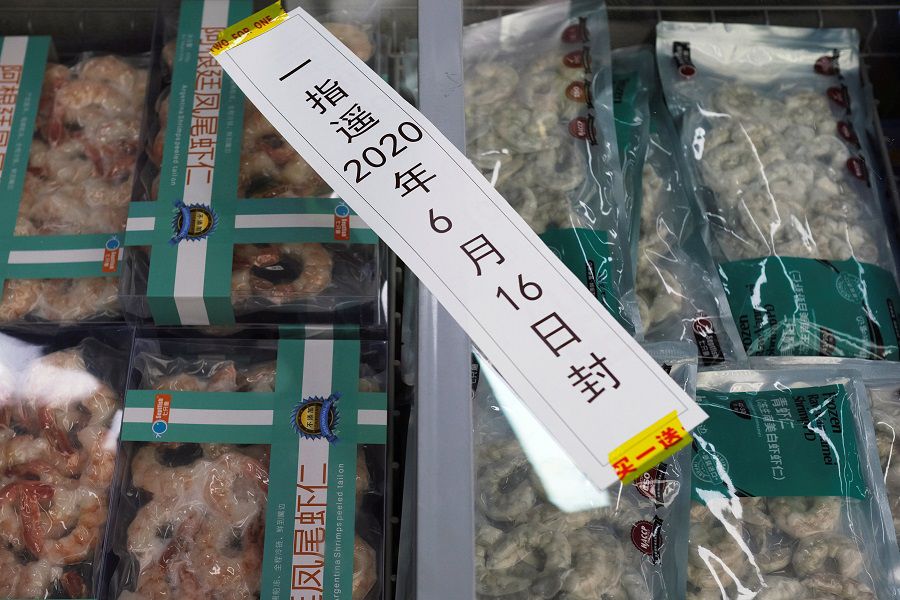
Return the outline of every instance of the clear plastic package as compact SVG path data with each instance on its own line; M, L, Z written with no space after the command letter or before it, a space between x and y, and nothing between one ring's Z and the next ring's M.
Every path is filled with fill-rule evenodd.
M178 15L167 15L162 26L165 42L157 60L161 75L148 129L138 202L132 204L121 290L125 314L135 320L153 319L157 325L200 324L311 322L378 323L383 316L379 302L384 257L376 236L329 188L224 74L209 51L222 27L252 13L250 0L185 0ZM341 21L339 14L328 25L359 54L371 59L375 48L368 25ZM202 20L203 11L229 17L218 24ZM204 285L192 285L180 272L191 271ZM181 250L183 245L204 245L207 251Z
M636 310L631 273L625 245L631 215L619 202L622 195L622 179L615 141L608 26L603 3L562 2L467 26L463 33L467 155L527 223L604 304L619 321L633 332L636 326Z
M117 274L121 241L133 189L148 80L149 55L122 56L86 52L74 59L58 62L47 37L14 37L1 39L11 59L3 68L4 91L0 99L0 171L4 179L4 224L10 227L2 248L9 251L0 271L3 292L0 307L0 321L115 321L121 316L117 299Z
M213 596L227 590L234 598L316 596L326 592L358 600L383 599L385 526L386 360L384 342L320 339L242 340L147 339L136 341L123 427L123 477L113 547L120 560L109 589L112 598Z
M58 329L33 326L26 330L6 330L0 333L0 439L2 443L2 475L0 479L0 559L3 573L0 579L0 598L96 598L105 580L105 541L111 508L109 491L114 481L122 403L132 332L126 328Z
M786 597L897 598L898 550L878 458L878 447L861 375L855 371L828 366L823 368L793 366L788 369L753 371L711 371L699 374L697 397L711 418L693 432L692 481L694 504L691 510L687 598Z
M685 167L681 158L680 139L669 116L656 75L654 54L648 46L617 49L613 54L613 84L619 154L622 159L626 204L633 213L631 240L635 264L635 285L644 338L650 342L673 341L693 341L698 349L698 357L702 365L741 361L746 357L715 265L706 248L709 241L703 216L684 183Z
M689 509L687 453L680 452L630 483L601 491L593 487L480 354L473 355L473 397L475 472L475 549L477 597L481 599L508 598L675 598L684 585L679 559ZM689 343L648 345L646 349L687 392L693 394L696 377L696 351Z
M679 123L692 188L704 209L717 244L713 248L738 330L749 355L830 355L855 358L900 358L894 308L900 301L896 280L896 268L890 251L879 197L872 185L872 156L865 138L864 99L860 91L858 35L854 29L809 29L744 25L661 22L657 29L657 62L668 105Z

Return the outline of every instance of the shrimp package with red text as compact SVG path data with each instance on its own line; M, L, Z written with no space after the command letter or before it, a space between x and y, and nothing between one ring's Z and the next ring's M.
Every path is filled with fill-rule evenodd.
M698 378L698 401L711 418L695 430L691 466L693 505L691 509L687 574L687 598L825 598L880 600L900 598L900 559L879 460L879 441L872 423L866 387L859 372L836 365L816 367L793 364L787 369L703 372Z
M689 508L689 455L683 451L668 458L632 482L597 491L486 361L476 353L473 362L475 561L475 587L478 600L529 599L561 600L616 599L664 600L678 597L684 586L683 552ZM696 348L684 342L649 344L645 348L686 392L693 395L697 374Z
M897 267L889 242L891 235L879 195L875 156L866 137L866 101L862 91L859 32L854 28L796 28L738 24L663 22L657 25L657 66L668 106L679 125L687 188L703 208L714 243L709 247L725 285L725 293L747 354L757 356L801 355L900 360L900 328L895 315L900 299Z
M463 38L467 155L528 225L631 333L639 328L631 268L623 238L628 234L630 215L620 201L624 197L613 116L609 32L603 2L560 2L467 26Z
M2 37L0 41L3 63L0 72L0 198L3 231L0 237L0 250L5 258L0 265L0 322L115 320L120 314L117 296L121 243L133 189L148 78L149 55L122 57L106 54L83 54L71 60L56 61L49 37Z
M0 543L0 598L98 598L105 576L104 550L117 455L119 425L132 333L124 328L69 329L64 331L31 327L27 332L12 330L0 332Z
M385 344L374 341L314 339L248 341L139 339L135 344L122 428L121 485L117 517L111 544L119 560L110 585L110 598L209 598L214 597L291 599L328 597L367 600L384 598L385 515L387 414Z
M152 318L158 325L223 324L235 322L378 322L382 315L378 305L383 255L376 235L324 182L240 92L208 52L224 27L252 14L251 0L184 0L177 18L163 19L165 43L156 59L160 79L153 84L153 100L140 176L139 195L130 208L122 291L127 316L141 320ZM368 26L349 22L331 22L328 27L365 59L373 57L375 47ZM322 91L310 90L310 111L351 109L339 87L333 91L326 84Z

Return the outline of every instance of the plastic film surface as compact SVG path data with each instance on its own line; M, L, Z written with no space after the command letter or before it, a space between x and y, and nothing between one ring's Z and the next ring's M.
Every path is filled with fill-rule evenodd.
M691 510L687 581L687 598L772 597L895 598L898 554L879 465L876 441L861 376L856 371L798 366L788 370L706 372L698 379L698 399L709 412L710 420L696 430L692 468L694 502Z
M872 159L864 134L864 100L860 92L858 37L853 29L798 29L756 26L662 22L657 29L657 61L668 104L679 123L684 151L690 167L690 182L705 211L717 243L714 252L744 346L751 355L826 355L898 359L897 326L893 313L899 297L878 195L872 186Z
M683 586L678 551L688 514L687 454L682 452L654 468L633 483L600 491L593 487L481 356L473 355L473 390L475 461L475 549L477 597L485 600L499 598L673 598ZM691 345L650 344L647 349L685 390L693 394L697 360Z
M0 559L4 576L0 579L0 598L97 598L104 580L104 543L110 511L110 488L114 483L124 381L120 374L126 370L131 339L129 331L111 330L92 332L80 331L57 336L50 330L0 334L0 444L2 448L2 475L0 479Z
M636 47L618 50L613 53L613 83L619 153L623 163L626 203L633 216L631 239L635 263L635 288L645 339L649 341L690 341L696 344L701 365L739 361L745 356L715 265L706 248L706 228L702 214L685 185L679 138L667 110L656 78L654 56L650 48Z
M471 25L463 33L467 155L539 236L626 327L634 331L636 320L631 272L622 240L627 237L629 215L620 204L622 185L613 122L608 30L605 8L565 2Z

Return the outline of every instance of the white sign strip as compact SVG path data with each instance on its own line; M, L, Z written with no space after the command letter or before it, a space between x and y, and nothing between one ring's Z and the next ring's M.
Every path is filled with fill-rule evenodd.
M281 134L421 279L581 469L600 488L619 481L609 454L674 411L685 429L694 427L707 416L639 346L458 150L432 124L305 12L298 8L269 31L217 55L224 69Z
M153 231L155 227L155 217L131 217L127 219L126 226L127 231Z
M171 408L168 423L173 424L212 425L235 425L270 426L273 422L273 410L246 410L191 409L177 408ZM135 423L152 423L154 408L126 407L124 411L124 422Z
M387 411L383 410L363 409L358 410L357 421L359 425L387 425Z
M332 228L334 224L334 214L261 214L259 215L237 215L235 219L235 229L263 228ZM350 229L369 229L364 221L357 215L351 215L350 220Z
M182 325L209 325L209 320L204 299L204 287L207 244L207 239L193 241L182 240L178 247L174 283L174 295L176 307ZM210 206L212 202L212 168L205 173L203 169L193 169L189 155L183 198L184 204L198 204ZM201 21L201 30L227 27L229 2L205 1ZM194 114L200 113L207 118L214 117L218 120L219 108L210 109L198 94L199 90L195 90L193 109ZM212 139L214 152L217 132L208 132L196 137ZM193 126L190 140L194 140Z
M104 248L93 248L91 249L69 250L14 250L9 252L8 264L38 264L61 263L80 263L103 262L105 252ZM122 257L122 249L118 258Z
M0 64L4 67L12 67L18 70L18 76L21 77L23 67L27 49L28 39L26 36L11 36L2 38L2 49L0 49ZM5 158L9 141L12 136L10 130L14 113L9 115L4 115L4 122L8 124L3 126L4 134L0 140L0 154L4 159L0 164L0 174L2 174L2 168L6 162ZM12 86L8 82L4 82L7 88L15 88L16 94L18 94L20 81L17 80Z

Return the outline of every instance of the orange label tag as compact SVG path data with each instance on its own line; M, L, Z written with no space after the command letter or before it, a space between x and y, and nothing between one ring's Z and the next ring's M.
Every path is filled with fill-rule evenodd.
M102 273L115 273L118 269L119 255L121 244L117 237L111 237L106 243L104 249L104 254L102 264Z
M338 241L350 241L350 209L344 204L340 204L335 208L334 221L334 239Z
M171 394L156 394L153 413L152 429L158 438L167 431L171 405Z
M676 411L673 411L609 453L609 462L615 470L617 476L623 483L628 484L659 463L686 446L691 443L692 438L679 421Z

